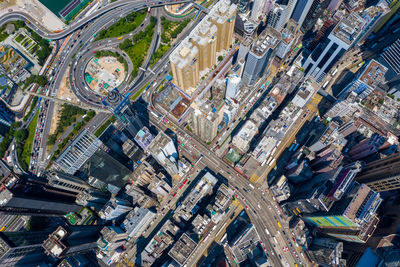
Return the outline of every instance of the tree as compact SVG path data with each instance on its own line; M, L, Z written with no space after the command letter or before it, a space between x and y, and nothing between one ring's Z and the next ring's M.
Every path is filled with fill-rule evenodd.
M91 110L87 113L90 118L93 118L95 115L96 114L95 111Z
M25 129L20 129L14 132L14 138L15 138L17 142L24 142L28 135L27 130Z
M218 58L218 61L222 61L223 60L223 56L218 56L217 60Z
M123 41L119 46L120 49L123 50L127 49L132 46L132 41L129 39L127 39Z
M52 134L48 136L47 144L50 145L54 145L56 142L57 136L54 134Z

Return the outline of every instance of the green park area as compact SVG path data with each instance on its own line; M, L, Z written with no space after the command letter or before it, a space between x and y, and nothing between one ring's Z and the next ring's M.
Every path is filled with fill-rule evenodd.
M170 44L172 41L174 39L180 34L190 21L190 19L184 20L186 21L176 22L170 21L166 19L163 17L161 17L161 22L163 29L162 36L161 34L161 39L164 44Z
M98 59L102 57L115 57L118 61L124 65L124 68L127 73L128 69L128 65L124 57L117 52L112 51L108 50L100 50L95 52L95 57Z
M153 36L154 30L157 20L155 17L150 17L150 24L142 31L133 36L132 39L127 39L122 43L120 44L119 48L125 52L130 58L133 65L132 75L130 76L135 77L137 74L139 69L143 63L146 56L150 47Z
M22 154L23 155L18 155L18 157L21 167L25 170L27 170L29 166L32 147L33 142L37 123L39 112L37 112L30 124L29 124L27 128L27 133L28 131L27 137L23 145ZM18 148L17 151L18 153Z
M64 148L84 127L96 114L94 111L87 111L78 107L66 104L63 104L60 114L58 122L57 127L54 133L48 136L47 144L49 148L54 145L58 144L57 149L54 153L52 158L53 160L61 153ZM66 137L59 141L59 139L66 131L72 125L74 126L71 131ZM81 116L82 120L78 120Z
M104 123L98 128L94 134L97 137L99 137L109 126L110 125L116 121L116 118L113 116L112 116Z
M135 101L141 94L146 88L148 85L149 87L149 83L146 83L143 87L130 97L131 102L132 101Z
M140 26L143 22L146 16L146 12L132 12L112 25L108 28L103 30L98 33L96 40L100 40L102 39L119 37L127 34L133 31Z
M150 66L152 66L171 48L171 44L174 38L175 39L180 34L190 21L190 19L180 22L176 22L170 21L166 19L163 17L161 17L161 22L163 30L161 37L162 42L156 51L152 56L150 62Z
M240 161L240 160L242 156L238 151L236 148L230 148L229 152L228 153L225 158L230 162L233 164L235 164Z

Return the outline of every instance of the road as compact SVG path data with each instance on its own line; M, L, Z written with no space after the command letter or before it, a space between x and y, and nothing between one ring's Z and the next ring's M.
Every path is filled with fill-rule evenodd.
M89 24L81 31L76 32L69 36L64 40L59 52L53 58L57 59L53 68L50 64L49 72L52 74L51 81L44 92L48 92L47 94L52 97L56 97L63 77L69 66L73 58L77 57L78 62L82 62L79 56L82 46L87 46L94 40L93 35L99 31L104 27L107 27L113 23L122 16L132 12L143 8L141 2L136 2L126 6L124 10L113 10ZM36 173L42 173L47 164L48 158L52 154L46 155L46 144L51 124L52 116L54 109L54 103L50 101L51 103L45 117L44 124L38 127L44 129L38 142L38 148L33 148L34 157L39 159L34 159L32 169ZM79 100L95 108L103 109L104 107L99 96L94 102L92 98L95 94L91 90L87 90L86 87L72 87ZM150 80L149 75L142 72L131 85L123 84L128 88L126 91L134 92L142 87L142 81L147 82ZM101 41L97 44L97 49L102 48L106 48L112 45L116 45L119 40L115 39L110 42ZM153 42L148 56L143 66L148 67L151 53L155 51L158 44ZM157 37L161 34L161 29L158 25ZM129 59L124 55L129 63L128 66L132 67ZM85 92L86 97L81 94ZM98 46L103 42L102 47ZM165 4L170 3L167 0Z
M60 32L56 33L50 32L43 26L38 23L33 17L28 14L20 12L15 12L9 13L3 16L0 21L0 26L10 21L18 20L22 20L29 21L30 27L39 35L44 38L51 39L55 40L64 38L78 29L82 27L92 20L99 18L103 18L102 14L103 15L111 11L119 10L121 11L126 8L130 8L130 6L135 5L139 9L145 9L149 7L154 7L161 6L169 4L192 2L191 0L179 0L173 1L169 0L163 1L157 1L151 0L146 2L142 1L123 0L119 0L102 7L91 14L73 22Z
M174 126L178 129L178 141L187 145L179 147L179 152L188 159L195 161L203 155L201 162L211 170L224 176L228 181L231 188L235 190L235 194L246 210L260 237L264 249L274 266L294 266L295 263L300 263L297 257L300 257L299 253L295 251L296 246L290 236L291 233L286 222L281 219L280 209L270 193L254 187L248 180L238 173L229 165L219 158L205 146L203 142L199 142L196 137L185 131L177 125ZM159 125L159 119L151 115L150 118L151 123L159 129L165 131L167 126L163 120ZM272 242L274 236L279 242L274 246ZM288 236L284 238L283 230ZM264 230L268 229L269 234ZM301 262L305 262L302 258Z
M283 252L291 241L289 238L283 238L283 229L288 229L286 223L278 219L281 215L277 204L269 193L253 187L246 178L239 174L229 165L219 158L206 147L204 143L190 133L185 132L180 126L175 125L182 139L187 139L192 145L181 149L182 154L193 155L199 158L202 154L204 163L211 170L224 176L229 182L230 187L235 190L237 197L246 209L262 241L262 245L274 266L283 266L288 265L292 266L297 262L297 258L293 251ZM61 55L59 67L56 71L54 82L52 81L48 90L50 94L54 96L57 92L61 79L67 68L73 56L80 47L79 43L89 43L94 33L98 31L108 22L113 18L118 16L121 10L112 10L117 6L125 5L124 8L132 8L132 10L137 10L145 8L149 5L156 6L161 3L157 1L150 1L146 4L140 1L129 1L128 5L125 0L121 0L108 6L109 10L102 9L72 25L61 33L49 34L38 28L33 29L39 34L47 38L58 39L66 36L84 25L89 21L103 14L105 14L86 26L80 33L73 34ZM155 75L143 71L127 91L135 92L164 71L171 49L155 66L153 70ZM279 241L277 246L271 242L272 236L276 237ZM152 123L158 125L158 118L151 118ZM189 31L186 32L180 36L180 40L184 38L188 35ZM174 1L167 1L161 4L177 3ZM161 123L160 127L165 130L166 126ZM194 22L190 28L197 26ZM152 51L157 47L154 44ZM144 68L147 69L148 61ZM45 129L49 120L46 121ZM158 111L161 115L167 115L162 113ZM269 234L264 230L268 229Z

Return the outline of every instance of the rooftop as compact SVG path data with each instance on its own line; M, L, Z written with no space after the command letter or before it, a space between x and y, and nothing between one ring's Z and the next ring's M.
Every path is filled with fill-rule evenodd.
M281 35L278 31L271 27L268 27L261 33L257 40L254 44L251 50L252 52L258 56L263 56L266 51L271 48L272 49L276 48L281 39Z
M385 83L385 73L386 73L388 69L384 66L374 60L372 60L361 75L359 79L361 81L369 86L373 88L376 88L378 84L382 83L381 84Z
M199 51L197 47L192 43L190 42L190 38L186 37L175 50L171 53L169 57L170 61L174 64L179 68L183 68L187 65L193 63L191 62L196 62Z
M171 249L168 254L169 255L179 264L182 266L189 258L192 253L195 249L197 245L197 243L192 240L185 232L181 237Z
M238 262L239 263L243 262L247 257L247 254L254 250L260 240L256 230L254 226L250 224L247 228L245 228L243 232L234 240L230 246L232 253L234 257Z
M334 29L332 33L332 34L345 43L350 46L358 37L362 31L365 23L364 19L355 13L350 13L350 14L342 19Z

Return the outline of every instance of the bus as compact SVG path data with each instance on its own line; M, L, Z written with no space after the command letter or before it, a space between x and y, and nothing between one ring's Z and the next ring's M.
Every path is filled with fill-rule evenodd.
M293 148L293 152L297 150L299 146L299 144L295 144L297 145Z
M283 228L282 227L279 221L277 221L277 224L279 228Z
M275 161L275 159L274 157L268 165L271 166L272 166Z
M122 40L123 38L123 36L121 36L116 39L118 40Z
M289 146L289 151L292 151L293 147L294 149L295 144L292 143L290 147Z

